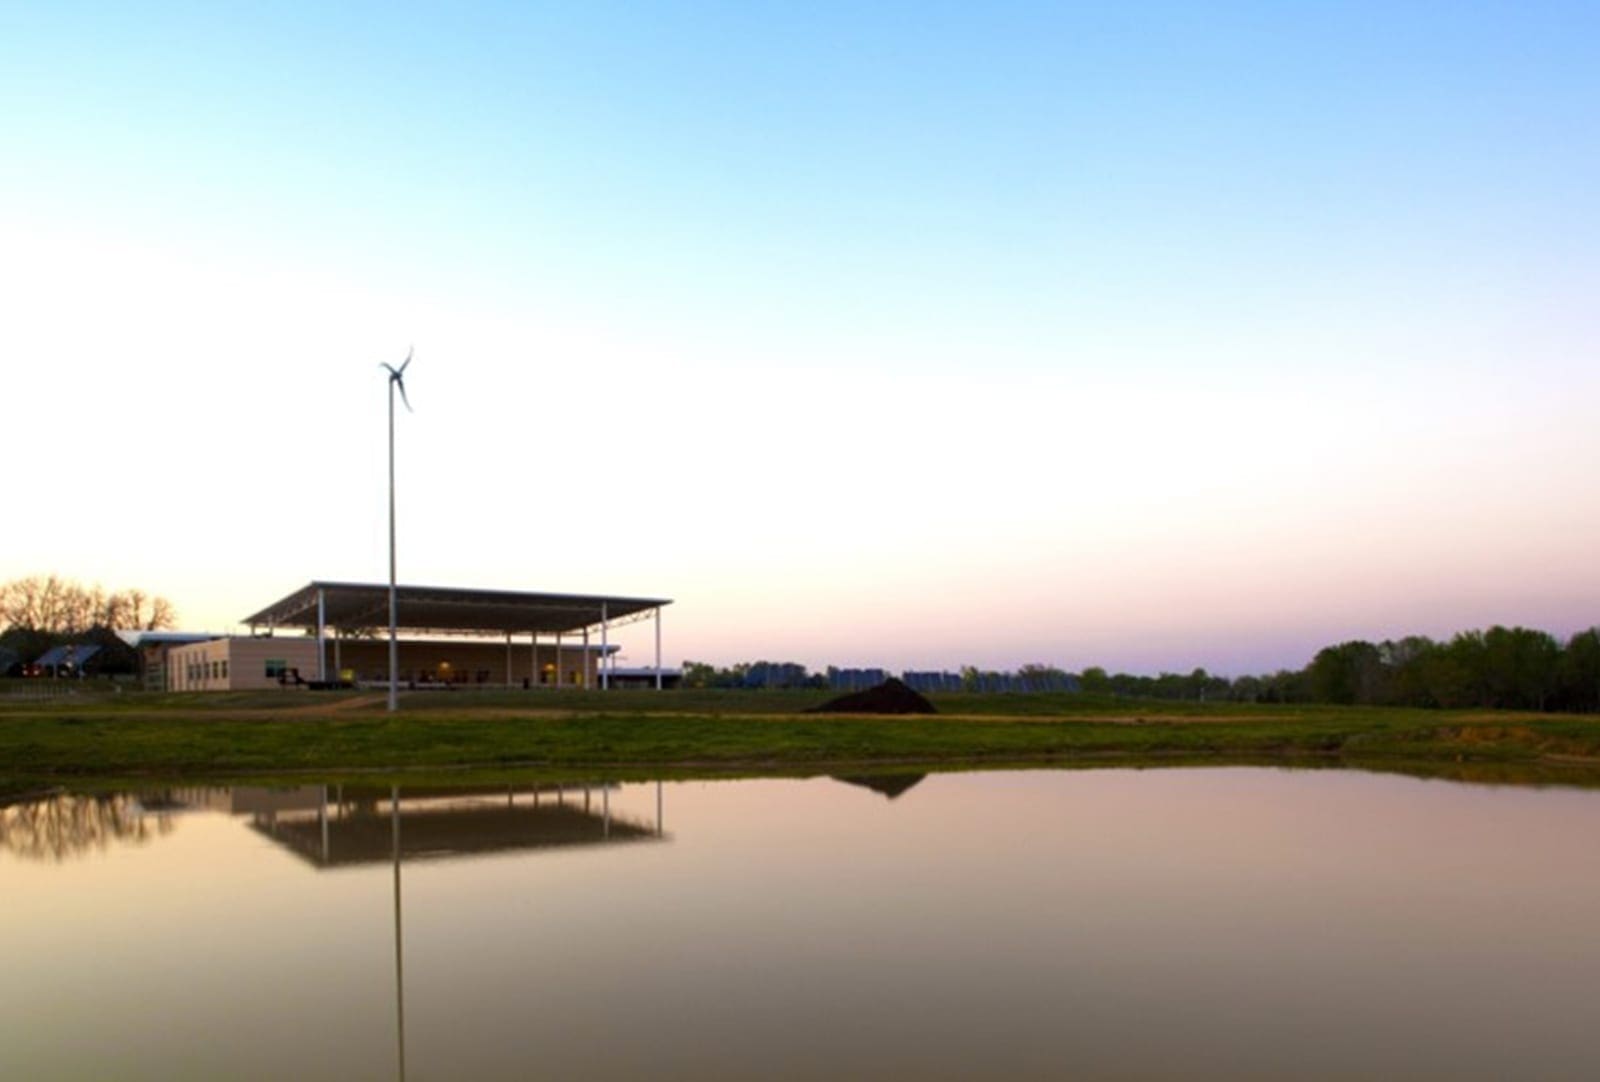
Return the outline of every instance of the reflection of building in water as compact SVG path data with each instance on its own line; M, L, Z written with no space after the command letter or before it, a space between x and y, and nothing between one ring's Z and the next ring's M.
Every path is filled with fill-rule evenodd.
M185 813L208 812L250 817L252 827L322 868L393 860L391 790L373 788L307 786L283 789L259 787L189 788L113 794L54 794L0 805L0 849L26 859L63 861L104 850L114 844L139 844L171 833ZM404 791L397 809L404 826L400 856L406 860L663 839L661 793L658 784L655 822L612 813L611 799L618 786L607 784L499 788L418 788Z
M149 836L151 821L160 833L171 831L176 813L203 811L249 817L250 827L296 853L318 869L373 864L391 864L393 879L394 974L398 1078L405 1080L405 997L401 872L403 861L664 840L662 785L655 783L655 822L612 814L610 801L617 784L487 788L410 788L403 797L399 788L307 786L285 789L251 787L176 789L141 795L86 796L58 795L0 806L0 845L26 857L63 859L106 846L112 840L142 840Z
M658 787L657 818L653 824L613 814L610 807L614 784L583 786L514 787L497 790L477 788L415 788L400 791L396 802L388 789L311 786L290 790L233 789L231 812L250 815L251 827L320 868L431 859L664 839Z

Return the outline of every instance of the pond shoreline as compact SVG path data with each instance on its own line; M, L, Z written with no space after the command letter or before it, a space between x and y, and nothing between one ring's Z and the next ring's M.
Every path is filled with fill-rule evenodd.
M101 778L202 778L413 775L419 772L560 776L697 777L858 770L968 769L1211 764L1215 765L1352 766L1435 774L1444 765L1500 768L1575 778L1600 774L1600 719L1582 716L1337 707L1101 701L1081 696L952 696L939 702L941 715L900 717L800 714L805 700L797 696L641 695L577 696L555 704L503 696L417 696L393 716L367 702L265 696L219 701L215 696L127 696L91 701L0 703L0 784L9 789Z

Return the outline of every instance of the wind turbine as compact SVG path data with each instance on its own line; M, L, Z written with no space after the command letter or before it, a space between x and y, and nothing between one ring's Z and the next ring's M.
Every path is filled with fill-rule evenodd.
M381 361L379 366L389 372L388 385L389 521L389 682L387 706L389 712L397 711L397 664L398 660L397 637L396 539L395 514L394 396L397 388L408 412L413 412L405 393L404 372L412 361L414 349L408 349L407 356L398 369Z

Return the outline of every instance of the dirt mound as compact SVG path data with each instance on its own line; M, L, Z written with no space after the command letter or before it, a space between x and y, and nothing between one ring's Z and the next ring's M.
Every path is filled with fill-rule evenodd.
M892 678L864 691L844 695L812 708L805 712L828 713L895 714L935 714L937 710L927 699L898 679Z

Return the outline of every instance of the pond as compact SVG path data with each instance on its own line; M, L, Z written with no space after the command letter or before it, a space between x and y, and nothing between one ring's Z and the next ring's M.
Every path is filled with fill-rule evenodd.
M551 786L200 788L17 801L1 809L0 1077L11 1078L972 1078L1594 1078L1600 1069L1595 991L1600 985L1600 791L1470 784L1359 772L1239 767L1015 772Z

